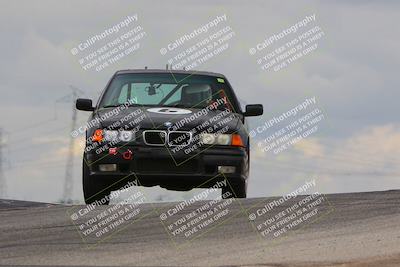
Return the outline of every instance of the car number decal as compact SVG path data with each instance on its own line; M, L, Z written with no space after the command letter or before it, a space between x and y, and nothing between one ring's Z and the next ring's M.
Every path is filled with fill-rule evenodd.
M185 109L176 108L164 107L165 108L162 107L158 108L151 108L147 109L147 111L160 114L169 114L167 115L175 114L177 115L188 114L192 113L192 111Z

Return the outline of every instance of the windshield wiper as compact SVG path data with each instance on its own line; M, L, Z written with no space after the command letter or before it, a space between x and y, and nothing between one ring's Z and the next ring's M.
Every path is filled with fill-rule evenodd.
M105 108L118 107L122 105L120 105L106 105L99 108Z
M109 108L116 107L125 106L122 104L115 104L111 105L106 105L99 108ZM126 106L130 107L137 106L142 106L138 104L131 104Z
M173 107L182 108L186 108L186 105L180 104L177 104L173 105L161 105L161 107Z

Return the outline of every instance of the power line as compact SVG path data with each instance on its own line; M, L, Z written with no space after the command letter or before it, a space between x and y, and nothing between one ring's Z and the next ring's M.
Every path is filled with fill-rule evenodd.
M12 130L11 130L13 138L15 136L25 135L31 136L32 132L27 130L36 128L40 127L40 129L42 125L46 125L51 122L57 121L59 119L58 117L57 104L59 103L74 102L73 95L69 94L55 100L53 104L54 106L53 116L41 121L35 122L29 125L24 125L23 127ZM69 86L72 90L77 92L79 96L83 95L86 96L85 92L77 88L72 85ZM19 143L19 140L18 140L13 143Z

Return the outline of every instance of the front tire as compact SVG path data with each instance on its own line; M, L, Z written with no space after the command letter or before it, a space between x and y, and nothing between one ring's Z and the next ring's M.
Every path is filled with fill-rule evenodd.
M246 198L247 196L247 184L244 180L243 182L241 182L233 184L229 184L225 187L222 188L222 197L223 199L232 198Z
M96 202L102 205L109 205L111 189L109 185L105 183L101 180L94 176L90 174L89 168L84 159L83 161L82 171L83 189L84 198L86 204L92 204Z

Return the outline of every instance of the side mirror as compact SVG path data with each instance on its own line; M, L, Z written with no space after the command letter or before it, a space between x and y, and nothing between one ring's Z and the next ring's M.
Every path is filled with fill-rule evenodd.
M80 98L76 100L76 107L78 110L87 111L94 111L95 108L92 105L92 100L90 99L84 99Z
M246 105L246 111L244 112L244 116L248 117L251 116L259 116L263 114L263 105L261 104L253 104L251 105Z

